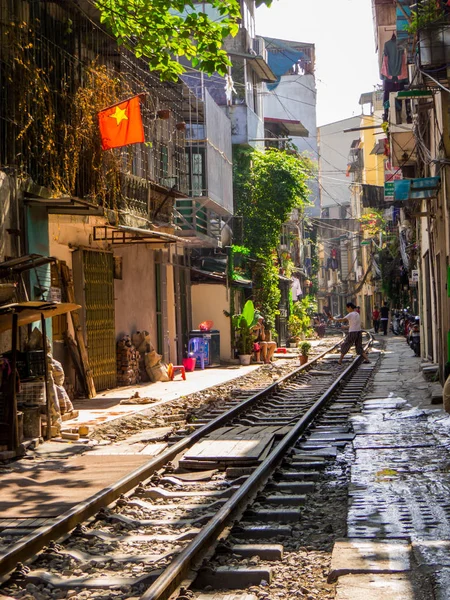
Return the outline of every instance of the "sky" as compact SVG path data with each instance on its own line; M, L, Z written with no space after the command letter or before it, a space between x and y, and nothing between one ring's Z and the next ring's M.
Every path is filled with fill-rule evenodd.
M256 12L256 34L294 41L314 43L316 47L316 83L318 91L317 100L317 122L319 126L360 114L359 98L362 93L372 91L375 85L380 83L374 37L371 0L273 0L271 8L261 7Z

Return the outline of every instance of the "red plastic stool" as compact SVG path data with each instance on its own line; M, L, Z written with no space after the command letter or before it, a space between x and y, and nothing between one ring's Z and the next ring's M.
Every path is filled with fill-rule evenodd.
M172 367L171 371L169 375L171 380L173 380L175 375L179 372L181 375L183 380L187 380L186 379L185 367L182 365L172 365Z

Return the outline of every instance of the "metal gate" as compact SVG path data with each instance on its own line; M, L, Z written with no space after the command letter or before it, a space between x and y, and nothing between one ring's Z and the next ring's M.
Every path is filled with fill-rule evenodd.
M116 366L115 333L114 292L114 283L113 274L114 262L112 253L104 252L83 250L83 273L84 295L85 333L90 365L93 375L95 386L97 391L115 387L117 381Z

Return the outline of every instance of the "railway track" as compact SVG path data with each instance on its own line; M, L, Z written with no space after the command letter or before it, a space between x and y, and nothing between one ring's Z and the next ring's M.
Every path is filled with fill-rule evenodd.
M31 597L40 600L51 598L129 598L147 600L196 597L189 589L191 584L208 589L239 588L270 579L270 569L240 569L236 567L236 557L260 556L272 560L282 555L282 546L276 541L289 535L323 467L327 452L320 450L332 440L342 447L351 437L346 422L370 376L373 364L358 370L358 358L341 366L326 352L309 363L241 402L233 402L224 414L216 415L214 409L190 426L194 431L178 432L165 452L106 490L70 510L50 526L40 528L0 555L0 573L4 574L2 591L13 598ZM212 559L215 550L221 551L220 565L215 569L201 569L205 559ZM209 597L201 592L198 598Z

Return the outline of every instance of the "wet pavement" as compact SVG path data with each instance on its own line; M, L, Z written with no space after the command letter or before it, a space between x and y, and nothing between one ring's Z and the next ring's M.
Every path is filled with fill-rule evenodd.
M347 539L335 545L333 552L334 570L329 576L338 580L336 600L450 600L450 420L450 416L436 403L440 385L426 380L423 369L427 363L415 356L402 337L382 337L384 347L371 388L365 397L362 411L351 418L356 437L353 442L353 459L349 492Z

